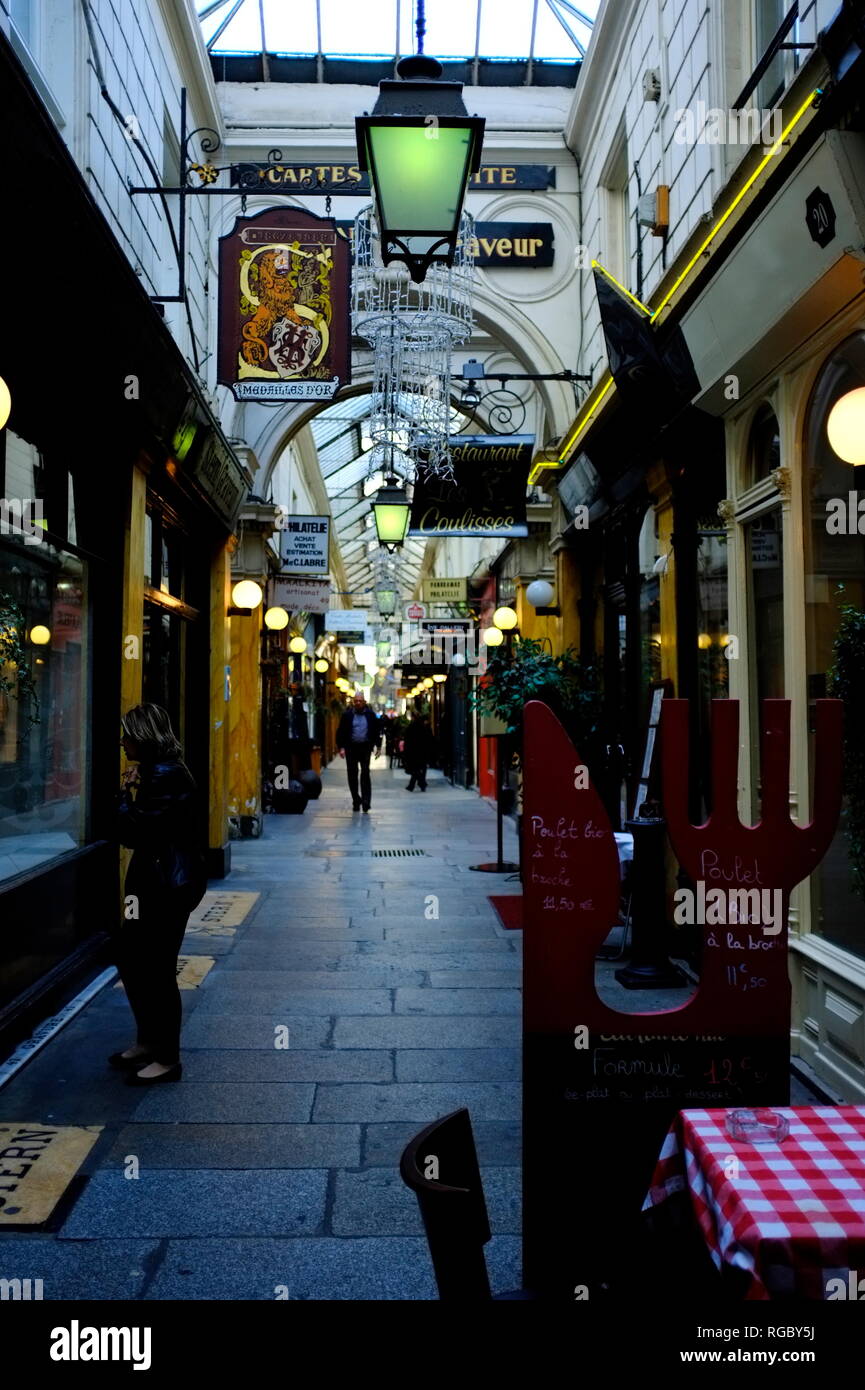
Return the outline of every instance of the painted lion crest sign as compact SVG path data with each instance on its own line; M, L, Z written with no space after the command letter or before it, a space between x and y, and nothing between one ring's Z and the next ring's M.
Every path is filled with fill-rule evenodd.
M350 249L334 221L291 207L266 210L251 218L237 218L233 231L220 239L218 379L241 401L282 401L329 399L350 380L351 348L349 319Z

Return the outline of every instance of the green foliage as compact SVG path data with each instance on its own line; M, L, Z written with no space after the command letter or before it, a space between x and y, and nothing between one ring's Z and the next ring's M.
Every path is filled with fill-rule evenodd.
M828 693L844 702L844 788L846 796L844 823L854 888L865 898L865 612L849 604L841 604L841 620L834 644L835 661L828 675Z
M499 718L505 723L509 734L521 735L524 705L532 699L539 699L549 704L565 726L580 754L591 765L597 761L601 746L601 694L598 668L583 666L576 651L571 647L559 655L550 654L541 642L531 639L521 639L514 643L509 654L506 644L495 649L488 663L486 680L477 686L469 699L480 714Z
M22 706L22 711L27 705L32 704L32 711L27 709L27 719L31 726L40 723L38 693L30 671L28 653L24 645L25 620L22 608L7 594L0 591L0 691L17 700Z

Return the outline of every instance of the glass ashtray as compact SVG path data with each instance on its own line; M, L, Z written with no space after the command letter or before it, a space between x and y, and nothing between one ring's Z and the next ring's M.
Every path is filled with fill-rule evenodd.
M789 1135L789 1121L785 1116L770 1108L759 1108L755 1109L738 1109L727 1111L725 1125L728 1135L733 1139L754 1144L779 1143Z

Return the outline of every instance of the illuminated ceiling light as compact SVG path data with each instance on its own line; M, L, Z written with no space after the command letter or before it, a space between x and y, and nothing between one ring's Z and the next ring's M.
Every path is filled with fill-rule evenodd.
M836 454L844 461L855 466L865 465L865 386L849 391L836 402L829 414L826 427L829 443Z
M320 673L324 673L328 671L329 667L329 662L323 658L319 658L315 663L315 670Z
M235 584L232 590L232 602L236 607L251 610L256 609L261 603L263 599L263 591L259 584L251 580L242 580Z
M279 606L274 606L267 609L264 615L264 624L270 629L276 631L280 631L287 627L289 620L289 616L286 610Z
M495 610L492 621L495 627L503 631L508 631L515 628L518 620L516 612L511 608L506 605Z
M495 647L501 645L504 640L504 634L498 627L488 627L482 630L482 640L486 646Z
M293 653L298 655L306 652L308 643L305 638L299 635L294 635L289 642L289 650Z
M11 412L11 394L7 385L4 379L0 376L0 429L4 428Z
M51 639L51 632L45 625L36 625L30 630L29 639L33 645L45 645L49 643Z

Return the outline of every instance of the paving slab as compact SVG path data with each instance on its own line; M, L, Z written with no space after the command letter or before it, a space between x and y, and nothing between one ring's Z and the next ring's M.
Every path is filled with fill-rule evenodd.
M466 1015L520 1014L522 1008L520 991L513 989L492 988L481 991L466 989L400 988L396 988L393 1011L397 1014L429 1014Z
M285 1013L298 1016L335 1015L381 1015L393 1012L392 990L372 990L337 988L304 991L291 989L268 991L235 989L223 983L225 976L217 978L213 988L202 997L195 1016L201 1018L207 1014L228 1015L232 1013L249 1014L260 1008L275 1015L282 1009Z
M35 1280L42 1280L40 1296L43 1301L116 1300L134 1300L142 1297L152 1269L158 1258L159 1244L156 1240L113 1239L102 1241L83 1240L59 1242L43 1237L16 1236L13 1240L5 1238L0 1256L0 1277L11 1279L30 1279L30 1296L34 1298ZM7 1384L17 1383L17 1378L10 1375Z
M449 1082L502 1080L519 1081L521 1077L521 1049L512 1047L493 1049L466 1048L456 1049L440 1048L396 1050L395 1055L395 1079L399 1082Z
M363 1017L337 1018L331 1042L335 1048L481 1048L512 1047L521 1043L521 1021L515 1014L495 1017L461 1016L416 1016L404 1015L387 1018Z
M314 1122L380 1122L415 1119L419 1127L462 1107L467 1107L473 1119L499 1120L515 1118L519 1114L520 1086L514 1082L489 1082L456 1084L434 1083L371 1085L349 1083L342 1085L324 1083L317 1087L313 1115Z
M321 1233L324 1224L327 1174L324 1170L283 1170L218 1171L144 1170L136 1180L125 1177L122 1171L102 1170L93 1176L58 1234L60 1240L114 1237L121 1228L126 1237L181 1237L242 1235L253 1236Z
M186 1052L184 1063L184 1079L190 1082L251 1082L388 1081L394 1079L393 1051L309 1049L300 1051L290 1046L286 1049L254 1050L204 1050Z
M124 1127L97 1166L111 1169L125 1164L130 1155L137 1156L141 1169L300 1169L357 1168L361 1161L361 1126L346 1124L254 1124L134 1123Z
M184 1054L191 1048L223 1049L234 1048L273 1051L277 1028L287 1028L289 1047L303 1050L328 1045L333 1029L333 1020L327 1016L305 1017L284 1013L278 1014L205 1013L197 1012L186 1025L182 1037Z
M521 1127L518 1119L511 1121L476 1121L472 1116L472 1128L480 1164L486 1168L494 1166L518 1166L521 1161ZM415 1121L403 1121L367 1124L363 1126L362 1161L364 1167L385 1167L395 1170L398 1166L401 1153L420 1128Z
M424 1229L416 1198L403 1183L399 1174L376 1167L357 1172L342 1172L337 1175L331 1223L333 1234L345 1236L385 1236L422 1234ZM480 1171L490 1227L494 1234L518 1234L520 1230L521 1180L519 1167L499 1167Z
M180 1123L264 1123L305 1121L310 1119L315 1086L311 1084L285 1083L260 1083L247 1081L243 1083L223 1082L191 1082L178 1086L161 1086L148 1089L134 1115L137 1122L174 1121Z

